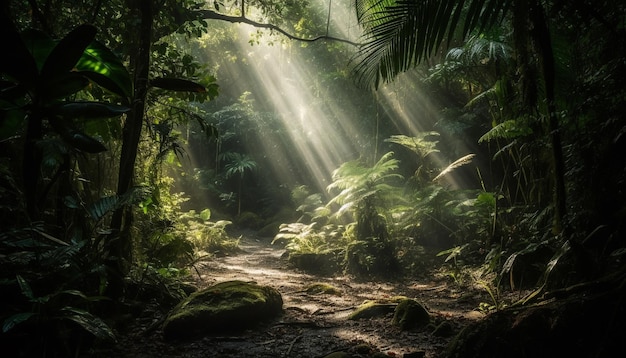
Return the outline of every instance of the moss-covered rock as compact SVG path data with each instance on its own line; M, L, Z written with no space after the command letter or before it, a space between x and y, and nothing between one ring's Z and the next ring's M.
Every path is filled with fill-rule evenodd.
M379 302L370 300L367 300L357 307L348 317L349 320L353 320L366 319L376 317L380 317L384 316L393 312L396 307L396 304L384 303Z
M278 291L270 287L258 285L254 283L239 281L226 281L194 293L173 309L163 326L164 339L180 339L199 335L229 332L237 332L253 326L264 320L272 318L282 313L282 297Z
M337 288L329 284L321 282L317 282L311 284L306 287L304 291L308 294L314 295L319 294L324 294L340 296L342 295L342 292Z
M394 311L393 324L400 327L403 330L407 330L424 327L430 323L430 316L428 312L420 303L413 299L405 299L400 301Z

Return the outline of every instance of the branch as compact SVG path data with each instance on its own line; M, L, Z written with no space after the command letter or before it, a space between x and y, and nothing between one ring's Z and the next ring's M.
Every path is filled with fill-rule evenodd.
M243 23L259 28L267 29L278 32L290 39L305 42L313 42L323 40L327 40L341 42L357 47L361 44L346 39L325 35L323 35L311 38L304 38L293 35L284 30L276 25L264 23L260 23L249 19L244 16L231 16L218 13L212 10L195 10L193 11L189 11L186 17L188 21L203 19L209 19L220 20L233 23Z

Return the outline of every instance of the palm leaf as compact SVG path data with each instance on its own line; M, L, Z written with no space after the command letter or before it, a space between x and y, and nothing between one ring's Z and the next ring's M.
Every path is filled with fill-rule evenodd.
M356 0L357 17L364 30L364 41L355 58L357 63L354 69L358 80L361 84L378 86L381 81L388 82L400 73L415 66L431 55L443 44L444 40L451 40L460 22L465 23L460 36L464 37L474 29L485 29L494 25L509 10L512 0L471 0L466 4L466 0Z

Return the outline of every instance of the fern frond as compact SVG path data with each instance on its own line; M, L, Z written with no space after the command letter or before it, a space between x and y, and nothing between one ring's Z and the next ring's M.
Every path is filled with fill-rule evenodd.
M495 126L485 134L479 138L478 142L490 141L496 139L512 139L520 137L529 135L533 133L531 128L524 123L519 120L507 120Z
M441 135L437 132L433 131L427 132L421 132L412 137L410 137L403 135L393 135L387 139L385 139L385 142L395 143L401 145L417 154L421 159L429 155L429 154L439 152L439 150L435 148L439 141L426 138L431 137L435 137Z
M458 159L449 165L438 174L432 181L436 181L456 169L471 162L475 156L476 155L471 153Z

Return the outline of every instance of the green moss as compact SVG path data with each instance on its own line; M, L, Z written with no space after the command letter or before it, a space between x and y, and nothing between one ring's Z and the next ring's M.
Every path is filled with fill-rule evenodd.
M384 316L394 311L396 304L382 303L375 301L367 300L357 307L348 317L349 320L356 320Z
M395 310L393 320L393 324L399 326L402 330L406 330L423 327L430 323L430 315L420 303L412 299L406 299L399 302Z
M272 288L242 281L229 281L220 283L201 291L195 292L177 306L164 323L163 330L166 339L175 338L183 338L200 334L208 334L226 331L239 331L252 326L263 320L273 317L282 311L282 298L279 292Z
M309 285L305 288L305 292L309 294L326 294L340 296L342 295L342 292L337 288L329 284L318 282L317 283L313 283Z

